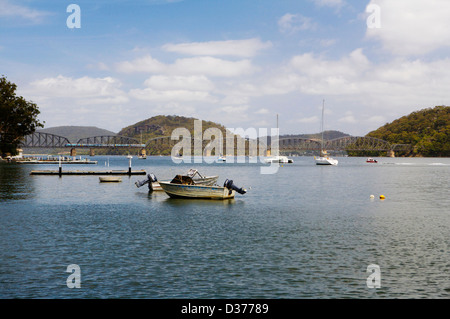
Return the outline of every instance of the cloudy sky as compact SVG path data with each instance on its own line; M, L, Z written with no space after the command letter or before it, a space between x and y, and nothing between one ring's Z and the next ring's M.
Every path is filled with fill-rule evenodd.
M325 129L335 129L354 135L363 135L399 117L424 108L450 104L450 0L164 0L59 0L0 0L0 73L19 86L17 93L38 104L41 111L40 119L49 127L64 125L91 125L117 132L124 127L158 114L190 116L218 122L230 128L275 128L278 113L281 134L311 133L320 132L321 105L325 99ZM74 9L70 4L77 4L79 11Z

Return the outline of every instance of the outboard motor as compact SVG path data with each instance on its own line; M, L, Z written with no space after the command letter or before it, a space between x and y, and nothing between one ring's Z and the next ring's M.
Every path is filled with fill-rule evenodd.
M245 194L247 191L245 189L241 188L239 188L233 184L233 180L230 180L226 179L224 184L224 188L225 187L229 189L229 192L231 195L231 191L234 190L240 194Z
M135 184L138 188L143 186L144 185L148 183L149 190L152 191L153 191L152 183L155 182L157 182L157 178L156 177L153 173L151 173L147 175L147 179L145 180L135 182Z

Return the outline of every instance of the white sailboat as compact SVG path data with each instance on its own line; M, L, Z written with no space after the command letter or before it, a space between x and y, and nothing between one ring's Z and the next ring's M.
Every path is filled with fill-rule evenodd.
M320 156L318 157L314 157L317 166L318 165L337 165L339 160L331 158L327 153L323 146L324 140L323 136L324 132L324 123L323 125L324 117L324 102L323 100L322 115L322 130L321 147Z
M265 159L265 163L293 163L293 160L288 158L288 157L277 154L275 155ZM278 128L278 113L277 115L277 130Z

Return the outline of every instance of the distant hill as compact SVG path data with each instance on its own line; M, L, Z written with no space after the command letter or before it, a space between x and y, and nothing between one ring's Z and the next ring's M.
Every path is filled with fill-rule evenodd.
M92 126L61 126L57 127L54 127L43 129L36 130L39 132L47 133L62 136L67 138L72 143L76 143L80 139L95 136L116 135L116 133L103 129Z
M142 134L143 141L153 138L165 136L171 136L173 130L177 128L187 128L193 136L194 130L194 122L197 118L189 118L181 116L172 115L170 116L159 115L139 122L122 129L118 134L124 136L133 137L140 140ZM227 130L223 125L209 121L202 120L202 127L203 131L209 128L214 127L219 128L224 134Z
M450 157L450 106L436 106L411 113L381 127L367 134L367 136L383 139L393 144L410 144L414 147L412 155L421 156L431 156Z
M190 133L193 138L194 134L194 122L197 118L191 118L173 115L167 116L163 115L159 115L154 117L138 122L122 129L118 134L119 135L131 137L140 140L144 143L150 139L159 137L170 136L175 128L186 128ZM221 131L224 138L227 136L227 129L221 124L210 121L202 120L202 133L209 128L217 128ZM154 155L159 154L167 155L171 154L171 148L167 145L162 145L160 146L155 146L151 149L147 150L148 154ZM226 152L224 148L223 153ZM224 147L225 149L225 142Z

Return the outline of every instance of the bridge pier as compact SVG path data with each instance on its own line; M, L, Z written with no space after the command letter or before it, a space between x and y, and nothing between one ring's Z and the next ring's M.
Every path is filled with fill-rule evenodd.
M93 148L92 147L89 151L89 155L91 156L95 156L95 152Z
M142 148L139 153L140 156L146 156L146 152L145 148Z
M72 148L70 151L70 156L75 157L76 155L76 148Z
M387 153L387 156L390 157L395 157L395 152L393 150L389 150Z

